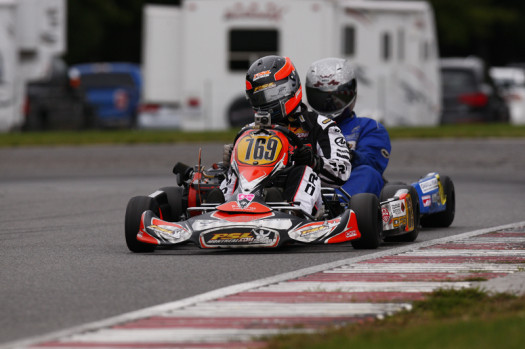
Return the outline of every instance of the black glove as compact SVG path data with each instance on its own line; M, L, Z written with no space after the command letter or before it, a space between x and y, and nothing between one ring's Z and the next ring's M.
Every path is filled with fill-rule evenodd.
M318 172L321 162L320 157L316 154L314 154L312 147L307 146L303 146L295 150L293 156L293 160L296 165L306 165L312 167L314 171Z

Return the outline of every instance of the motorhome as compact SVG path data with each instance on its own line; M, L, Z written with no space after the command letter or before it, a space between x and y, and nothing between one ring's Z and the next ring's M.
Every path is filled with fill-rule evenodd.
M24 105L26 84L30 81L45 77L49 72L53 59L64 53L65 49L65 21L66 5L65 0L0 0L0 131L3 132L21 128L24 123Z
M185 129L221 129L238 125L239 120L243 121L250 112L244 93L246 72L252 62L265 55L279 55L291 57L304 83L307 68L313 62L324 57L341 57L349 59L355 64L358 81L358 99L356 107L357 114L381 120L386 126L407 125L438 125L441 95L438 61L438 47L432 7L426 1L346 0L182 0L181 6L145 5L143 15L143 68L144 80L143 103L172 107L178 125Z

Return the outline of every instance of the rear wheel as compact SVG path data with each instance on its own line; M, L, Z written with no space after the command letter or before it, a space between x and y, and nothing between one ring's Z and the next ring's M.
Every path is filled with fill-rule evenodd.
M139 232L141 219L143 212L147 210L152 210L155 214L159 215L159 206L153 198L146 196L136 196L131 198L127 205L125 217L125 237L127 246L130 251L137 253L153 252L155 249L155 245L147 244L137 240L137 233Z
M380 245L382 229L379 200L376 195L368 193L360 193L351 197L350 202L350 207L355 213L359 230L361 234L361 238L351 242L352 246L357 249L375 249Z
M446 176L440 176L441 183L443 187L443 191L446 196L446 208L444 211L429 215L421 218L421 223L423 227L449 227L452 223L454 219L455 215L455 192L454 185L450 177Z
M381 202L386 201L390 198L394 197L397 191L401 189L405 189L409 192L411 203L414 223L414 229L407 233L401 235L389 236L385 237L385 241L394 242L412 242L416 240L419 234L420 228L420 220L419 197L417 191L412 185L388 185L383 188L380 198Z
M165 212L163 207L163 214L166 219L172 221L180 221L182 215L184 210L183 193L183 187L163 187L158 190L165 192L167 197L168 207L169 205L167 212Z

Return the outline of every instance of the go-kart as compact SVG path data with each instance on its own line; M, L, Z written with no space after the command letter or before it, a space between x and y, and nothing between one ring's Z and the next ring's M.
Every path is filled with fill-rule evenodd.
M147 196L138 196L131 198L126 209L125 226L125 237L128 248L134 252L152 252L158 247L167 248L190 242L202 248L246 248L250 247L273 248L292 243L321 244L350 242L355 249L376 249L382 240L411 242L416 240L421 227L447 227L453 222L455 210L455 194L453 184L449 177L430 172L411 185L400 183L386 183L378 199L374 194L364 193L350 196L340 188L322 188L323 206L314 217L301 211L298 203L284 201L282 197L283 184L292 164L293 150L304 146L294 133L285 128L262 122L257 118L253 126L243 128L236 137L232 153L230 166L240 180L232 200L225 202L219 187L229 168L220 162L205 170L200 162L193 168L180 163L175 164L173 172L177 177L178 186L164 187Z
M202 248L276 248L290 243L323 244L350 242L353 247L359 249L370 249L377 248L383 237L381 206L377 196L367 193L354 195L345 203L333 188L322 188L323 207L314 215L302 212L298 203L283 201L281 193L288 172L291 168L294 150L305 146L294 133L283 127L270 124L268 118L257 116L254 125L243 128L237 135L231 156L230 166L239 180L232 200L226 201L219 187L224 178L228 167L220 163L206 170L200 163L200 152L197 167L190 167L177 162L173 170L177 177L177 186L161 188L148 196L138 196L131 198L127 206L125 220L125 237L128 248L133 252L151 252L160 247L171 247L190 242ZM401 200L409 200L405 196L385 204L396 214L395 208Z

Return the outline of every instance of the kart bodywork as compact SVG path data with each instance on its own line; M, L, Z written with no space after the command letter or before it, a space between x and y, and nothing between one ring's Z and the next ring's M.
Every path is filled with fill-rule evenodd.
M238 186L231 200L226 201L218 188L225 177L227 167L215 164L207 171L199 164L192 169L179 163L173 168L180 186L162 188L148 196L133 197L127 206L125 234L128 247L132 252L150 252L159 247L171 247L187 242L191 242L202 248L273 248L292 243L316 243L325 244L349 242L356 248L377 248L382 237L381 217L379 200L375 195L365 193L356 195L344 204L333 188L322 188L323 207L314 216L300 210L298 203L283 201L282 196L282 185L292 164L291 157L295 148L303 146L300 140L289 130L275 125L246 127L237 136L229 165L238 177Z

